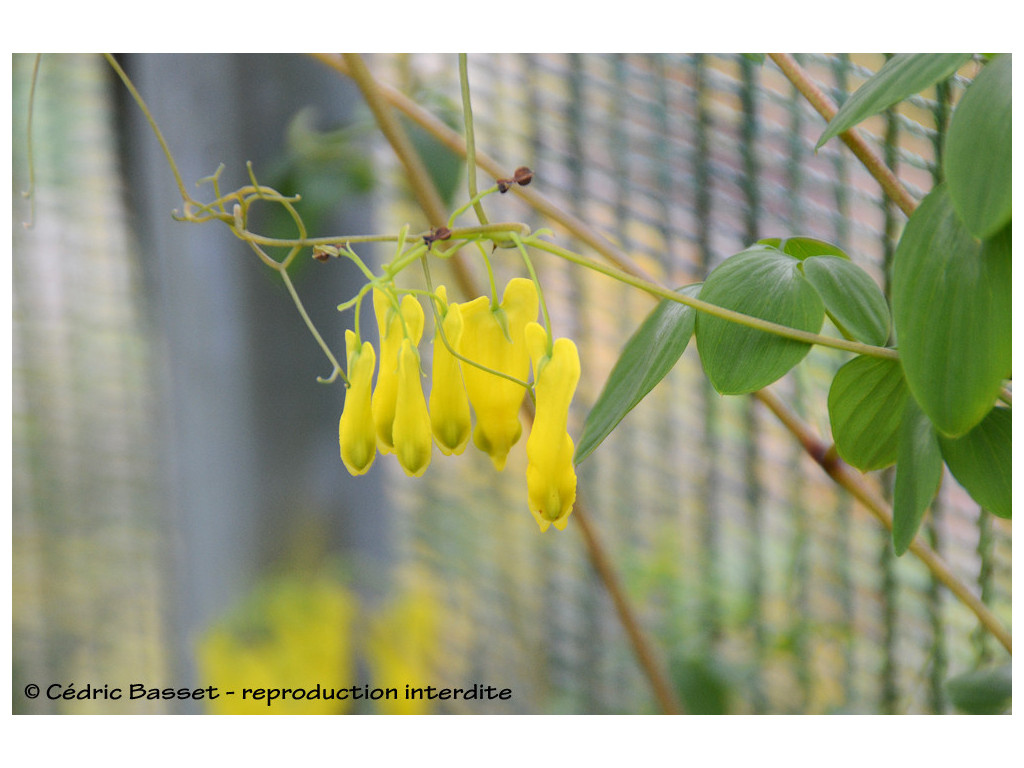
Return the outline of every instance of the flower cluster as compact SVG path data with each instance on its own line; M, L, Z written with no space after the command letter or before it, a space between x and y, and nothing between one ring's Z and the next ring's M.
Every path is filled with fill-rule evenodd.
M445 455L462 453L470 440L490 457L497 470L503 470L510 450L522 436L520 412L532 366L536 406L533 424L527 443L527 484L530 509L542 531L551 525L564 530L575 499L576 477L573 465L573 443L567 431L568 409L581 373L577 346L567 338L553 339L538 321L539 301L536 285L529 279L514 278L507 284L500 304L485 295L463 304L448 303L445 288L439 285L432 300L437 308L429 405L423 394L418 346L424 329L424 310L415 296L377 288L373 290L374 309L380 333L380 363L375 387L371 384L377 360L373 345L346 331L349 385L339 426L340 455L351 475L361 475L371 467L377 453L394 453L401 467L410 476L421 476L430 463L434 442Z

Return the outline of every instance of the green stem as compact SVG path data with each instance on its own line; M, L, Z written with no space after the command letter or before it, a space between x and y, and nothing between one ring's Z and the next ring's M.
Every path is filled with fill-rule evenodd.
M162 149L173 175L183 202L186 206L192 202L172 154L166 141L148 107L133 83L115 59L111 54L103 54L105 58L129 91L154 133Z
M547 354L551 356L553 349L553 331L550 320L548 309L541 284L523 241L517 234L513 234L512 239L520 252L528 272L537 290L540 301L545 330L547 331Z
M447 225L450 230L453 226L456 219L467 210L472 207L482 211L482 207L479 202L485 197L498 191L497 185L495 185L481 192L473 194L469 201L453 211L448 220ZM482 222L486 225L486 221Z
M465 130L468 189L470 199L479 221L483 225L489 224L486 215L477 193L477 186L474 125L468 76L468 69L467 56L464 52L458 55L461 93Z
M308 314L294 286L286 269L283 265L279 265L277 269L294 303L307 327L333 366L333 370L330 376L325 379L317 377L323 383L330 383L340 376L347 388L350 382L329 347L323 339Z
M537 249L549 252L576 264L593 270L658 297L677 302L714 316L755 329L810 344L816 344L858 354L891 359L899 359L896 350L818 334L793 328L731 310L691 297L676 292L657 284L624 272L614 267L599 263L549 242L531 237L529 244Z

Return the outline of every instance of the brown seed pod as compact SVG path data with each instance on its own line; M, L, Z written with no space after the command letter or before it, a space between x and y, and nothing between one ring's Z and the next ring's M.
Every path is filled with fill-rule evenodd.
M520 186L525 186L529 185L533 178L533 171L529 168L525 166L520 166L513 172L513 181Z
M448 240L453 235L450 229L444 226L433 227L430 232L423 237L424 242L429 250L434 242L440 240Z
M533 178L533 173L531 169L525 166L521 166L516 168L511 178L504 178L496 180L498 191L503 194L507 192L511 187L516 185L523 186L529 185Z

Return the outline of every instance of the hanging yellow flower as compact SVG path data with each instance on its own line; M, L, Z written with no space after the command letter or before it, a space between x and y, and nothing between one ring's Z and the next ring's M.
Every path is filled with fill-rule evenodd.
M401 312L397 311L387 293L374 288L373 293L374 309L381 337L380 368L372 398L372 413L377 435L378 447L381 453L394 452L393 428L399 391L399 356L403 340L408 339L414 347L419 343L424 323L424 313L420 304L413 296L406 294L401 301Z
M430 418L422 389L418 352L409 338L402 340L399 358L397 400L393 425L394 450L400 464L408 475L416 477L421 476L431 461L432 443Z
M537 289L531 280L515 277L507 284L500 306L492 309L489 297L479 297L461 307L463 330L458 352L468 359L520 380L526 380L530 363L524 336L526 324L536 320L539 304ZM509 450L520 438L522 430L519 418L519 411L525 392L524 386L465 363L462 367L467 394L476 414L476 426L473 433L474 444L489 455L498 471L504 468Z
M574 444L567 431L568 412L581 372L577 348L569 338L556 339L548 355L548 334L540 324L531 321L525 328L526 343L533 364L536 399L534 422L527 443L527 479L530 510L543 532L552 524L560 531L565 528L575 500L577 480L573 464Z
M436 333L433 350L432 385L429 401L429 408L433 435L441 451L446 455L463 453L471 433L471 415L459 360L452 355L441 336L441 330L453 350L458 350L463 331L462 308L457 304L447 304L446 289L442 284L436 291L442 305L447 305L442 317L441 329Z
M345 400L339 425L340 456L351 475L357 476L367 472L376 457L376 435L371 406L371 388L376 359L375 351L369 341L364 341L360 347L354 331L346 330L346 338L348 373L350 385L345 395Z

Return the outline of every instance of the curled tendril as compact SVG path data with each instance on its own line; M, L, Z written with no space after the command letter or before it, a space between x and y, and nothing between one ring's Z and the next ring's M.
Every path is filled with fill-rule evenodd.
M317 376L317 382L324 384L331 384L341 376L342 372L339 366L334 366L333 371L329 377L325 377ZM348 386L348 382L346 382L346 386Z

